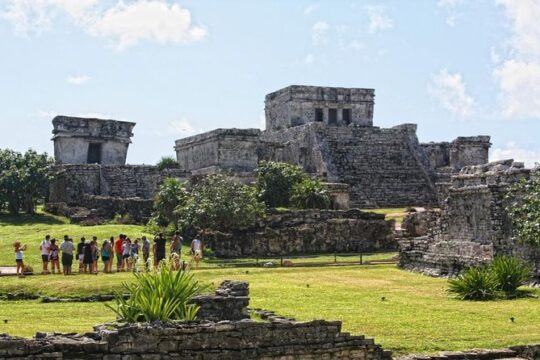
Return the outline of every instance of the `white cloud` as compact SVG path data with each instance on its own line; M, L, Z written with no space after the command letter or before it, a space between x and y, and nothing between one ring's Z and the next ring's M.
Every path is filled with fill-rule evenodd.
M519 148L515 142L508 142L504 148L493 149L490 156L490 161L495 161L509 159L514 159L515 161L524 162L526 166L530 168L535 166L535 163L540 163L540 150L536 151L520 148Z
M367 10L368 14L369 22L368 28L370 33L375 33L381 31L388 30L393 28L393 21L386 13L386 8L383 6L367 6Z
M308 5L304 10L304 15L310 15L314 12L319 8L319 5L317 4L310 4L312 5Z
M90 77L86 75L77 75L73 76L70 76L65 80L69 83L75 85L82 85L86 83L90 80Z
M49 30L57 16L63 13L73 20L75 24L91 35L112 39L117 50L123 50L145 40L150 40L162 43L189 43L201 40L205 37L207 32L203 27L192 24L190 11L183 8L178 4L171 4L166 0L137 0L126 2L122 0L117 0L108 8L103 7L104 3L97 0L5 0L6 4L0 12L0 17L10 22L17 33L26 35L37 34Z
M327 34L330 27L329 24L323 21L319 21L312 26L312 42L316 45L325 44L328 40Z
M189 136L201 131L197 131L191 123L185 118L181 118L171 121L169 124L169 132L174 134L176 135Z
M540 118L540 63L532 62L522 62L512 59L506 61L500 66L495 69L494 74L495 78L498 82L501 91L500 98L503 110L503 114L508 117L536 117Z
M304 59L304 63L306 64L310 64L314 63L315 59L315 56L312 54L307 54L305 58Z
M446 14L446 22L449 26L454 27L457 19L460 15L458 11L459 7L464 4L464 0L439 0L437 4L439 8L443 9Z
M136 44L142 40L154 40L160 43L189 43L201 40L206 36L206 30L199 26L192 25L190 12L177 4L170 5L166 2L161 0L140 0L126 5L121 1L115 6L109 9L99 18L92 22L89 28L90 33L97 36L108 37L115 39L117 50L123 50Z
M470 117L473 113L475 104L475 100L466 93L466 85L464 82L460 73L449 73L445 68L436 74L433 74L428 89L429 93L440 102L441 106L447 110L463 118Z
M496 67L492 73L500 89L500 100L503 114L507 117L536 118L540 117L540 21L540 2L533 0L496 0L497 4L501 5L510 21L512 34L509 43L510 48L504 59L498 53Z

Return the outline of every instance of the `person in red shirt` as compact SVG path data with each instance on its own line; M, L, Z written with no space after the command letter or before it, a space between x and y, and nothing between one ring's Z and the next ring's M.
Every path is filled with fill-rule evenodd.
M118 238L116 240L114 244L114 247L117 260L117 272L121 272L122 270L123 264L123 260L122 251L124 240L124 235L120 234Z

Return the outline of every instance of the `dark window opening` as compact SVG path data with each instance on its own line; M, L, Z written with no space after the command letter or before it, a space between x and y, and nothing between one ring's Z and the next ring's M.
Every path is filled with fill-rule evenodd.
M323 122L323 109L320 108L316 108L315 111L315 121L318 122Z
M87 163L92 164L100 164L101 162L101 152L102 148L100 143L90 143L89 146L88 150Z
M337 124L337 109L329 109L329 116L328 123L331 124Z
M351 124L351 109L343 109L342 114L343 116L343 120L347 125Z

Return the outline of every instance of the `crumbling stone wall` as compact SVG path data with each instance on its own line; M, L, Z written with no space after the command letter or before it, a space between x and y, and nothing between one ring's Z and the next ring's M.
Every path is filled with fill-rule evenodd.
M529 178L530 170L524 168L522 163L518 163L508 160L477 166L466 167L457 175L452 178L452 183L444 206L440 215L432 214L435 218L431 217L427 218L430 229L425 235L401 240L399 244L400 252L400 266L404 268L419 271L437 276L454 276L465 268L489 262L498 254L508 254L520 257L532 264L537 277L540 276L540 250L517 244L513 237L511 222L505 210L506 204L504 198L509 186L523 178Z
M272 212L255 227L233 231L228 233L218 232L207 232L202 237L203 242L214 251L218 257L273 256L301 253L350 252L368 252L386 249L391 249L395 246L392 233L392 223L384 220L384 215L362 212L358 210L340 211L318 210L291 210L283 212Z
M48 211L61 215L70 216L74 214L71 208L83 207L92 210L91 216L106 218L110 218L117 214L128 215L137 222L146 222L151 214L153 206L153 199L161 183L168 177L186 179L186 174L178 169L171 169L159 170L156 166L134 165L121 166L90 164L83 165L64 165L56 167L57 175L50 187L50 192L47 207Z
M198 322L182 322L130 324L108 324L96 326L93 332L75 335L65 335L38 333L34 339L26 339L0 334L0 360L27 359L31 360L52 359L71 359L118 360L122 359L161 360L184 359L188 360L205 359L212 360L263 359L267 360L296 359L302 360L323 359L391 360L391 353L384 350L370 339L341 332L341 322L319 320L300 322L271 316L269 322L256 322L247 318L248 284L243 282L225 281L216 291L216 295L196 297L193 301L201 306Z
M436 190L429 169L429 163L422 150L416 136L416 125L408 124L386 129L375 127L329 127L319 123L311 123L306 125L272 132L265 131L261 136L263 150L261 152L263 158L270 160L283 161L300 165L307 171L329 181L348 184L351 188L350 202L353 207L365 208L418 205L433 205L437 203Z

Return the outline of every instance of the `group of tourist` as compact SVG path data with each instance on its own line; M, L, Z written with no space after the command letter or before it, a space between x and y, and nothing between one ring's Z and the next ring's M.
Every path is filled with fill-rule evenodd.
M166 253L167 241L162 232L153 238L153 243L145 236L132 240L126 234L120 234L117 238L111 237L101 242L101 247L98 243L98 238L94 236L91 241L83 237L77 245L73 244L73 239L65 235L62 243L58 244L56 240L48 235L41 242L39 247L43 265L42 274L61 274L68 275L72 274L72 268L74 261L78 261L79 267L78 272L88 274L98 274L98 260L103 260L103 273L112 273L113 264L116 256L116 272L139 271L137 267L142 254L142 263L145 271L149 269L152 253L153 266L157 267L162 261L166 260ZM185 269L186 263L181 260L182 238L178 230L173 235L170 242L170 265L174 270ZM15 241L14 246L16 265L16 276L24 276L24 253L27 249L27 245L22 245L20 241ZM203 243L195 237L191 243L191 261L197 269L203 256ZM60 271L60 262L63 266Z

